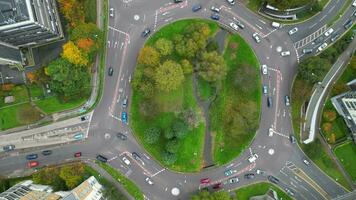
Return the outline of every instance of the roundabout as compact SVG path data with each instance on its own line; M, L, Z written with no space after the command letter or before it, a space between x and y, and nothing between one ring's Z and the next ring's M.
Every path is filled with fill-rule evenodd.
M268 181L267 176L277 177L279 181L276 185L283 190L287 188L294 191L294 199L330 199L346 193L345 189L326 175L315 164L306 165L303 160L308 159L297 145L290 142L289 135L294 135L290 117L290 108L284 103L284 97L290 94L290 89L297 70L297 64L300 57L294 45L296 35L291 38L286 31L291 27L280 29L273 29L269 24L261 22L257 16L249 12L241 5L231 7L224 1L199 1L203 8L198 12L192 12L190 7L198 2L183 1L180 5L158 0L148 3L142 0L132 1L110 1L109 6L114 8L117 13L114 18L109 19L106 68L114 67L113 77L106 76L102 99L94 110L89 124L88 137L85 141L54 147L54 157L39 158L40 162L46 165L59 163L65 160L71 160L74 152L83 152L82 160L92 162L98 154L108 157L108 164L137 184L146 199L188 199L202 188L206 188L212 192L222 188L229 192L246 185L263 181ZM182 55L175 57L176 45L183 40L178 36L172 46L161 40L160 54L164 53L164 60L157 56L157 40L163 36L159 33L171 24L175 24L170 32L171 36L183 30L179 20L184 18L205 21L208 25L201 25L197 31L208 30L199 33L203 35L203 45L199 47L195 42L201 35L196 36L190 45L205 52L187 58ZM24 153L4 158L1 163L0 170L8 176L16 169L22 171L25 162ZM232 33L223 37L222 43L218 42L218 27L215 22L206 21L211 15L209 8L214 5L220 7L219 27ZM186 116L192 116L189 112L200 115L190 128L186 120L180 117L187 111ZM246 27L235 30L228 25L237 18ZM151 29L151 37L147 40L141 36L143 29ZM209 38L216 38L217 45L205 45ZM281 57L280 52L287 49L291 51L291 56ZM210 72L199 65L217 67L217 71ZM150 96L150 104L142 105L144 95ZM227 126L235 123L245 124L247 127L237 126L233 129ZM248 83L251 87L247 91L239 90L241 86ZM256 32L262 40L258 44L252 36ZM119 131L128 138L123 140L115 136ZM145 87L141 87L140 77L144 80L150 79ZM171 75L162 80L156 77L156 73L162 75ZM239 181L234 183L227 182L232 177L238 177ZM253 102L240 98L248 93ZM205 103L213 99L208 110L204 109ZM234 130L231 134L231 138L226 138L226 130ZM147 176L154 181L152 185L146 183ZM141 50L143 46L150 46L143 55ZM257 168L265 171L265 175L256 173ZM123 157L131 161L130 165L124 164ZM268 86L266 94L262 93L262 86ZM262 70L260 65L267 65L266 74ZM128 99L129 105L123 106L124 99ZM227 68L225 73L221 73L223 64ZM134 152L140 156L141 161L134 157ZM249 74L252 78L237 75ZM166 54L166 49L171 49L171 54ZM126 123L121 117L126 113ZM273 130L273 135L269 136L269 129ZM252 172L255 178L247 178ZM211 85L218 80L219 85ZM221 125L225 120L230 123ZM154 108L152 102L159 105ZM229 99L233 94L236 99ZM166 33L166 39L171 39ZM180 43L180 48L186 47ZM245 45L246 49L239 51Z

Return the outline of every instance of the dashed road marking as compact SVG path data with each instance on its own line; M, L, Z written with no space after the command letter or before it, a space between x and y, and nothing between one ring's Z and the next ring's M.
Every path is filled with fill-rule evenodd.
M294 43L294 47L297 49L302 48L304 46L305 46L311 42L316 38L318 37L326 31L327 26L325 23L325 25L316 31L300 40ZM314 26L309 27L311 28Z

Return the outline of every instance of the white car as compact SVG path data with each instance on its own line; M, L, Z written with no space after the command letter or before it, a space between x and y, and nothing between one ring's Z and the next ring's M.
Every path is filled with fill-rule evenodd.
M154 183L148 176L145 180L147 184L148 183L149 185L153 185Z
M281 28L281 24L277 22L272 22L271 26L275 28Z
M330 28L323 34L327 37L332 33L333 33L334 30L331 28Z
M298 28L296 27L292 29L287 33L290 35L291 35L295 34L298 30Z
M234 5L235 4L235 0L227 0L227 1L230 5Z
M251 163L255 162L258 157L258 155L256 154L254 154L252 155L248 158L249 163L250 162Z
M265 64L261 66L262 74L267 75L268 74L267 65L265 65Z
M288 56L290 55L290 51L284 51L282 52L281 53L282 58L283 57Z
M214 6L212 6L211 9L213 12L219 13L220 11L220 9Z
M260 39L258 33L255 33L252 35L256 42L259 43L260 43L261 40Z
M114 8L110 8L109 12L110 14L109 13L110 17L114 17Z
M129 166L131 164L130 160L129 160L125 157L122 158L122 159L125 164Z
M268 136L271 137L273 136L273 129L271 128L269 128L269 132Z
M303 162L304 164L309 165L310 163L308 160L304 159Z
M324 50L327 46L329 44L325 43L324 43L320 46L319 46L317 50L320 52L320 51Z
M238 31L238 27L237 24L236 24L233 22L232 22L228 25L230 25L230 27L237 31Z
M352 5L352 6L356 7L356 0L355 0Z

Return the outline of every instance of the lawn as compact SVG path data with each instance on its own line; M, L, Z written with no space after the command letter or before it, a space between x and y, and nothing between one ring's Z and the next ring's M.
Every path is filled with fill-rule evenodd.
M283 191L278 187L272 184L264 182L259 182L261 183L258 183L250 185L243 187L240 188L235 191L237 199L240 200L249 200L250 197L262 195L266 194L266 193L270 188L277 192L278 198L280 199L287 200L291 200L293 199L289 196Z
M85 20L86 22L90 22L96 24L97 12L97 7L96 2L98 1L89 0L85 0L83 4L84 5L85 15Z
M29 101L28 91L25 85L17 85L12 88L11 91L4 91L0 90L0 108L11 105L18 104L26 102L30 102ZM4 100L6 96L14 96L15 100L13 103L6 104L5 105Z
M143 200L144 198L142 191L139 188L136 184L129 179L123 175L117 170L109 165L101 162L98 162L99 166L103 168L106 171L123 186L130 195L136 200Z
M46 98L35 101L35 104L43 111L47 114L51 114L56 112L60 112L65 110L74 109L82 105L86 102L87 98L87 97L82 98L73 100L67 102L63 102L56 96L51 96Z
M224 57L228 68L227 77L223 82L217 98L211 106L210 114L212 125L212 130L215 134L214 145L214 161L218 164L224 164L236 157L248 146L255 134L258 127L261 99L261 83L259 75L259 63L253 51L249 46L247 42L242 39L239 35L233 35L228 38L228 45L224 53Z
M334 149L334 152L340 161L344 168L351 177L353 182L356 182L356 146L352 141L348 141L348 142L342 144L338 146Z
M31 96L32 100L37 100L43 98L44 98L44 90L41 86L33 84L29 86Z
M23 103L25 104L13 105L13 106L2 109L0 109L0 130L4 130L12 128L19 126L33 123L41 119L40 113L35 109L28 103Z

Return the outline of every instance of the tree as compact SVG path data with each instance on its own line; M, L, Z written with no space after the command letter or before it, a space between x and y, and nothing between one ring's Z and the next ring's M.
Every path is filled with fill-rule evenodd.
M144 65L152 67L157 67L160 61L160 55L154 48L149 46L144 46L140 51L138 57L138 63Z
M224 79L226 75L226 71L227 71L225 62L222 56L217 53L216 51L211 51L213 52L205 52L203 53L198 67L198 71L199 75L207 81L212 82L218 81Z
M174 131L175 137L178 137L176 138L180 139L184 138L187 134L189 130L188 129L187 123L186 125L183 121L179 120L176 120L178 121L175 121L172 127L173 131Z
M172 41L165 38L162 38L158 39L155 43L155 48L159 51L161 55L166 56L171 54L173 50L173 43Z
M326 72L326 70L330 68L330 63L325 59L324 59L317 57L310 57L303 61L299 64L298 73L299 76L307 82L313 84L319 81L321 81Z
M155 80L156 85L158 89L165 92L169 92L177 89L182 83L184 79L183 71L181 67L178 63L175 62L170 60L167 60L161 65L156 69Z
M83 66L84 66L88 65L89 61L88 59L88 55L80 50L72 41L68 41L67 43L63 45L63 50L62 57L66 59L70 62L76 65Z
M180 61L181 66L184 74L191 74L193 70L193 65L186 59L184 59Z
M50 84L53 90L64 97L68 99L78 97L82 97L87 96L90 92L90 75L87 68L79 67L74 66L74 65L65 59L60 58L53 61L48 65L47 70L48 75L51 79Z
M157 142L158 142L160 136L160 132L161 133L159 129L155 127L151 127L151 128L146 129L144 133L144 141L149 144L153 144Z
M83 179L82 175L84 174L84 165L79 164L75 164L73 165L66 165L60 168L59 177L61 177L65 182L68 189L72 189L79 185L82 181Z
M80 23L83 23L85 18L84 13L83 4L81 0L58 0L59 4L61 13L63 14L65 18L69 23L71 27L74 27Z
M176 154L173 154L166 151L165 150L162 154L162 158L163 162L167 165L171 165L175 163L177 159L177 158Z
M169 140L166 144L165 148L167 152L172 153L177 153L177 150L178 152L180 145L180 141L176 138L172 138L174 139Z
M164 133L164 137L167 139L172 139L173 138L175 134L174 135L174 130L171 128L167 128L169 129L166 129Z
M225 190L210 193L208 190L201 190L195 195L193 195L191 199L194 200L231 200L230 194L226 191L223 191Z
M199 123L199 119L197 114L192 108L188 108L188 109L182 111L181 115L180 116L180 117L184 122L185 123L189 126L190 129L197 127L197 126Z

